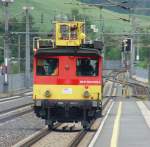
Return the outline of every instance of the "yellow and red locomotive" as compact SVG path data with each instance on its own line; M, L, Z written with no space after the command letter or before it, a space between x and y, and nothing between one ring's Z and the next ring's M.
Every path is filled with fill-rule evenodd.
M76 122L81 121L84 128L87 128L91 121L95 118L98 111L101 113L102 109L102 69L101 42L87 43L85 42L85 38L84 29L85 25L83 22L74 21L70 22L55 22L55 35L53 39L36 39L36 46L34 50L34 72L33 95L33 99L35 103L34 110L37 116L45 119L49 129L53 126L54 122Z

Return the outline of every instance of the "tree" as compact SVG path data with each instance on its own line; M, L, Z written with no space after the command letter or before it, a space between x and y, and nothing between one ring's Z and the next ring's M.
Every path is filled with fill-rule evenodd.
M112 59L113 60L117 60L121 59L121 51L120 53L121 49L121 45L120 36L106 35L108 34L104 35L105 45L106 50L105 53L106 58ZM110 28L108 28L104 30L108 33L114 33L112 29Z
M147 68L150 61L150 51L149 38L150 28L149 26L147 27L139 27L138 29L138 33L140 33L143 35L138 36L139 38L137 43L136 43L139 49L140 53L140 61L138 62L138 66L145 68Z
M26 17L24 16L20 19L22 20L18 20L17 18L11 18L9 21L9 32L25 32L26 30ZM14 57L16 61L17 59L18 61L18 35L15 35L10 33L9 36L9 43L10 53L11 57ZM21 37L21 58L24 59L25 55L25 34L20 35ZM34 19L30 14L30 29L33 33L34 31L38 32L37 28L32 27L34 26ZM0 22L0 35L4 35L4 22ZM3 57L3 52L0 48L0 63L1 65L4 61L3 62L4 55ZM3 48L3 42L0 41L0 47L2 46ZM24 65L25 64L21 65L23 71L24 69ZM32 45L32 36L31 38L31 47ZM31 56L33 53L31 49L31 51ZM16 70L16 64L15 66L15 72Z
M87 36L89 40L92 39L92 40L96 39L96 32L95 34L91 28L91 24L92 24L90 20L89 16L81 14L79 11L79 9L75 8L74 7L71 11L71 15L68 15L69 19L70 20L74 20L74 19L78 21L85 21L85 31Z
M3 38L4 28L4 24L1 20L0 25L0 66L3 62L4 54L3 49L4 45Z

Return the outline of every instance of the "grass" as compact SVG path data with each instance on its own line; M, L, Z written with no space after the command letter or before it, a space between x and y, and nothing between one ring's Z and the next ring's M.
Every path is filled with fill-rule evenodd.
M99 27L100 21L98 21L100 17L100 9L95 7L73 5L65 4L66 3L72 2L72 0L42 0L44 1L38 0L15 0L15 2L10 6L11 17L16 16L17 18L21 18L23 12L22 7L27 5L29 6L33 6L34 8L35 9L31 12L34 17L35 21L35 25L33 25L37 28L38 27L40 31L50 31L51 25L55 14L58 17L62 15L65 15L70 13L72 8L77 8L81 14L85 14L85 15L89 16L90 20L91 20L92 24L96 24L98 28ZM107 30L108 28L116 32L127 32L131 31L131 23L120 20L119 19L120 17L128 19L130 17L126 14L122 14L105 9L102 10L102 15L104 19L105 29ZM148 25L150 18L150 17L140 15L142 16L138 16L138 19L142 26ZM40 23L41 19L41 14L43 13L44 15L44 23L42 24ZM0 7L0 19L4 18L3 17L2 13L3 9L4 8ZM119 20L115 20L113 19L117 19Z

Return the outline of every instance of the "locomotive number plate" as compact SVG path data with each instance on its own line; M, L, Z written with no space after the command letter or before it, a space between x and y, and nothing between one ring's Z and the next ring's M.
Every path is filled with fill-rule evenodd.
M72 88L66 88L64 89L63 90L63 94L72 94Z

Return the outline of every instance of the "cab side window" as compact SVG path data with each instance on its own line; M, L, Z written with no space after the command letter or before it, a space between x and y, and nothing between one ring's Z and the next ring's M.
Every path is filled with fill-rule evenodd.
M77 76L98 76L98 60L96 59L82 58L78 59L77 58L77 63L76 67L77 71L76 72Z
M36 70L37 75L42 76L54 76L58 75L58 59L56 58L50 58L46 59L38 59L37 63Z

